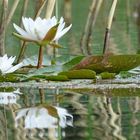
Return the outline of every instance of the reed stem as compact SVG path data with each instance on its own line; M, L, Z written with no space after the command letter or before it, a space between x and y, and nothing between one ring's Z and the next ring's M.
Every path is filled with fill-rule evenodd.
M43 59L43 46L40 46L39 51L38 60L37 69L41 68L42 67Z
M6 30L7 20L8 6L8 0L3 0L2 3L2 11L1 15L0 28L0 54L2 57L5 53L5 36Z
M13 16L18 5L20 0L14 0L14 2L10 11L7 18L7 27L10 22Z
M25 51L26 45L25 46L26 42L25 40L22 44L22 47L21 47L19 55L17 59L17 63L21 62L22 58L23 59Z
M84 55L91 55L92 53L91 43L90 43L91 41L93 29L96 22L99 11L102 4L103 0L93 0L89 11L87 20L83 34L81 38L80 44L81 50Z
M54 10L55 5L56 1L57 0L48 0L47 5L46 11L45 18L50 18L51 17Z
M114 0L112 4L108 18L107 27L106 28L104 42L103 50L103 54L105 54L108 47L109 41L110 31L113 19L113 18L115 11L117 3L117 0Z

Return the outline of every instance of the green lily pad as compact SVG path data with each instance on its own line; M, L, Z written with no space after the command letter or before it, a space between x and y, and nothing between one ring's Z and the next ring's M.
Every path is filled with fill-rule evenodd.
M70 79L95 79L96 75L96 72L95 72L91 70L85 69L82 69L78 70L72 70L58 73L60 74L58 75L64 75L68 77Z
M100 74L101 78L104 79L111 79L115 78L116 73L115 75L115 73L103 72L101 73Z
M45 78L46 80L57 81L69 81L69 78L65 75L59 75L53 76L54 75L50 76L46 76Z
M90 69L96 71L98 73L104 72L106 71L115 73L119 73L121 71L126 71L136 67L140 65L140 55L138 54L134 55L116 55L100 56L90 56L86 57L79 63L75 66L74 65L73 69Z
M19 77L17 75L13 74L8 74L4 75L0 75L0 82L18 82L19 81Z

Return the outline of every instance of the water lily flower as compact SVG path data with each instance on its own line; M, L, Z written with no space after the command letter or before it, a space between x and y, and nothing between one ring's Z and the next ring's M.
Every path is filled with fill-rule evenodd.
M55 48L60 48L61 46L56 43L65 33L69 31L72 25L69 26L65 28L64 29L65 25L64 19L62 16L58 22L55 16L54 17L47 19L42 19L39 17L38 17L34 20L31 18L22 17L22 21L23 23L24 29L21 28L15 24L13 24L14 27L18 33L12 33L16 36L21 39L25 41L32 42L33 42L37 43L40 47L39 51L38 60L37 68L40 68L42 66L43 56L43 46L47 45L51 46Z
M18 126L18 120L23 117L25 117L25 128L29 129L36 128L42 129L43 128L57 128L59 123L60 127L65 128L67 125L72 126L73 120L73 116L68 113L66 109L58 107L51 106L51 108L49 107L50 108L40 107L34 107L22 109L18 110L18 111L17 115L15 119L16 123L16 126ZM49 112L51 112L50 109L56 110L56 113L52 114ZM69 120L66 119L69 118Z
M11 73L15 71L23 66L23 63L20 63L14 66L12 65L15 60L16 57L9 57L9 59L6 53L3 57L0 57L0 72L3 74Z
M18 95L21 94L18 88L17 90L16 90L12 92L0 92L0 104L15 104L17 100Z
M26 41L33 42L37 42L35 43L41 44L42 42L49 43L51 41L58 41L65 33L69 31L72 25L69 26L65 28L64 29L65 25L64 19L62 16L58 22L55 16L54 17L47 19L42 19L39 17L38 17L34 20L31 18L22 17L22 21L24 28L24 29L21 28L15 24L13 24L14 27L18 33L19 34L14 33L16 36Z

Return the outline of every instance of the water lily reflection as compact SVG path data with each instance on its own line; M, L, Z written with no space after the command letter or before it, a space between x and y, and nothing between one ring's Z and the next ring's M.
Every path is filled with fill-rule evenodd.
M3 57L0 57L0 73L4 74L11 73L15 71L23 66L23 63L20 63L14 66L12 65L15 60L16 57L9 57L9 59L6 53Z
M19 94L21 94L18 88L17 90L16 90L12 92L0 92L0 104L12 104L16 103L18 95Z
M73 116L67 112L67 110L63 108L51 106L46 106L44 107L32 107L18 110L16 118L15 117L16 122L16 126L18 126L18 120L23 117L25 117L25 128L29 129L36 128L42 129L43 128L57 128L58 126L58 125L63 128L65 128L67 126L72 126L73 124Z

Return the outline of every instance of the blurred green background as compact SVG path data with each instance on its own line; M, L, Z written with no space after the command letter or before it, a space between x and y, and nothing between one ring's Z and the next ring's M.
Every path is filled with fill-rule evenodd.
M110 49L113 53L118 54L133 54L137 52L138 48L138 28L136 20L137 16L137 9L138 1L136 0L118 0L118 2L114 17L111 31L110 42ZM69 31L66 35L61 38L59 42L63 47L63 48L59 50L59 54L66 55L70 54L71 55L77 55L81 54L80 43L81 38L87 19L90 7L92 0L71 0L71 5L72 9L70 15L71 13L71 17L70 21L65 20L67 21L65 22L71 22L73 26L72 27L71 31ZM112 2L112 0L104 0L98 15L97 20L93 29L91 41L91 53L94 54L101 54L103 46L105 29L106 25L107 19ZM24 1L25 0L20 0L20 1L13 18L7 29L6 34L6 52L10 55L18 55L20 49L21 43L17 38L12 35L12 32L14 32L13 23L19 24L21 17L22 6ZM29 0L29 2L27 10L26 17L32 17L33 19L35 12L35 0ZM29 43L26 52L26 56L30 56L36 54L38 49L38 47L34 44ZM57 0L58 18L59 18L65 14L64 8L64 4L65 0ZM12 4L14 0L10 0L9 3L9 8ZM43 19L44 15L44 12L42 12L41 16ZM56 12L54 12L55 16Z

